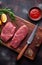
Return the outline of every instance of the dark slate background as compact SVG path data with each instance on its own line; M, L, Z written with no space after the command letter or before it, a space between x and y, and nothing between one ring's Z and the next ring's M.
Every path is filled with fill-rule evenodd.
M28 12L31 7L36 6L40 8L41 8L42 11L42 0L0 0L0 8L4 7L11 8L14 12L15 14L25 19L30 21L31 22L35 24L38 24L32 21L28 18ZM17 53L12 51L13 50L11 50L7 48L2 45L0 45L0 65L42 65L42 44L41 46L36 57L34 61L32 61L28 59L23 56L21 59L22 60L16 61L16 59ZM39 24L42 28L42 20L41 21L40 19Z

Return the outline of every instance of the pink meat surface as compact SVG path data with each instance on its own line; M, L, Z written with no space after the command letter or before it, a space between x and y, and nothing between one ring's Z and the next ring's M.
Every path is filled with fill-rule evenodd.
M1 34L1 39L5 42L7 42L11 37L12 39L13 34L14 35L16 28L17 27L13 26L14 25L10 22L7 22L5 26L3 28Z
M21 41L25 38L28 32L28 27L25 25L22 26L18 29L13 37L11 42L11 46L14 48L16 48L20 45Z

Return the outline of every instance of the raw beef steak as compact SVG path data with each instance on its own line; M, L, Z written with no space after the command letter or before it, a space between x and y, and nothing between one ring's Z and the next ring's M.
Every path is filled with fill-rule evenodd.
M13 48L17 48L20 44L21 42L26 36L28 32L28 27L25 25L22 26L18 29L13 37L12 42L11 40L11 45Z
M3 28L1 34L1 39L5 42L6 42L11 38L12 38L13 35L15 31L16 27L14 26L13 25L11 22L7 22L5 26Z

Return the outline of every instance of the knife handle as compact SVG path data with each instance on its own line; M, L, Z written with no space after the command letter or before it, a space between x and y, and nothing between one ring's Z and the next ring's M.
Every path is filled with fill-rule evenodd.
M23 49L22 49L17 57L17 61L18 60L20 59L27 48L28 46L28 44L26 44Z

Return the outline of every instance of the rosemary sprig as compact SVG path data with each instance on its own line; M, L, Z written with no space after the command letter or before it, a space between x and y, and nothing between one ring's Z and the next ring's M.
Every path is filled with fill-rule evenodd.
M2 12L0 12L0 15L4 13Z
M6 8L2 8L1 10L0 8L0 15L3 13L9 14L10 18L13 20L15 20L14 12L10 9Z
M0 37L0 45L4 44L3 43L3 42Z
M3 43L1 39L0 40L0 44L2 44Z

